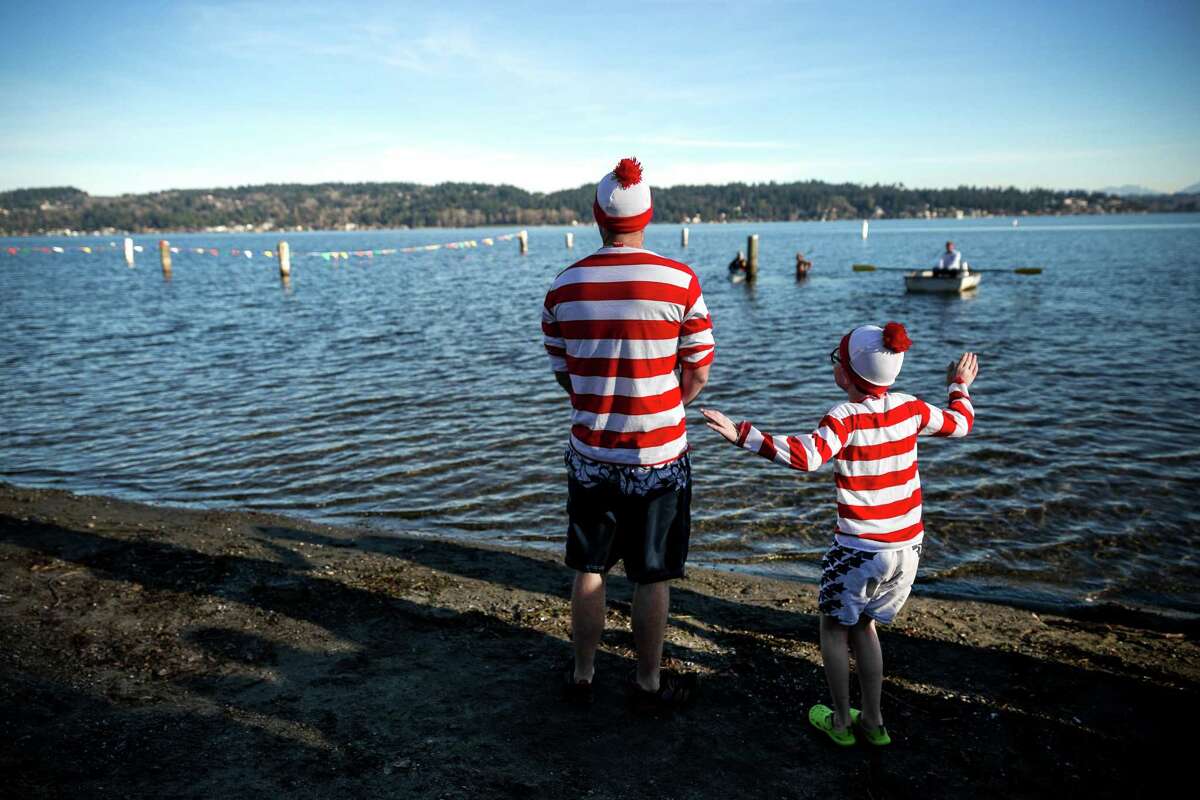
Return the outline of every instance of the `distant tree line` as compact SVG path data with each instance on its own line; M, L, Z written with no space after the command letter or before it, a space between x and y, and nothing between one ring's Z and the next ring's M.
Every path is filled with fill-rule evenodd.
M315 185L281 184L198 190L176 190L109 197L92 196L74 187L22 189L0 193L0 233L11 235L69 230L148 232L215 229L323 229L568 224L574 221L592 222L592 185L549 193L529 192L512 186L471 183L446 183L430 186L411 183L328 183ZM1122 197L1093 192L963 186L946 189L913 189L901 185L860 185L805 181L781 183L680 186L654 189L655 218L657 222L706 221L767 221L942 216L958 213L999 215L1200 210L1200 194Z

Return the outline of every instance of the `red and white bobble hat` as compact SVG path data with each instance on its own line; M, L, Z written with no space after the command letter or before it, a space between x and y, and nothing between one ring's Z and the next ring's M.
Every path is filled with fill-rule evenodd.
M618 233L630 233L642 230L650 223L653 213L651 194L648 184L642 180L642 166L635 158L625 158L620 160L615 169L603 177L597 186L593 212L598 224L611 231Z
M882 328L872 325L859 326L843 337L839 346L840 361L852 383L862 392L871 396L882 396L895 382L902 368L904 355L912 343L903 325L896 322L889 322Z

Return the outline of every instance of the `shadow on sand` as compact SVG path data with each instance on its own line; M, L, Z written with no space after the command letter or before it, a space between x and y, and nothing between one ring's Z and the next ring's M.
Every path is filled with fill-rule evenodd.
M615 577L610 590L611 627L598 662L598 701L589 711L565 707L554 690L555 671L566 659L568 571L541 557L438 541L328 533L290 525L249 524L244 533L189 525L157 534L53 524L0 516L2 593L27 598L25 614L9 601L0 607L0 641L6 653L0 718L7 750L0 764L25 796L353 796L476 797L481 790L500 797L959 797L968 792L999 796L1138 795L1147 787L1134 764L1165 756L1158 744L1175 713L1196 709L1196 686L1176 688L1119 669L945 641L918 633L884 633L887 708L897 743L889 751L836 750L808 730L804 709L824 696L811 599L793 603L768 583L704 573L674 588L667 657L704 673L704 695L690 711L667 718L633 716L622 703L618 684L631 667L627 582Z

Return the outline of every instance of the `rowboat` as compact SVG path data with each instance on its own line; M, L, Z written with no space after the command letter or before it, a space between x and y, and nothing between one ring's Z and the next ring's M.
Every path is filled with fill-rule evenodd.
M908 272L905 276L905 284L908 292L919 293L938 293L959 294L974 290L978 287L983 275L977 273L971 273L956 276L946 275L939 275L935 276L932 270Z

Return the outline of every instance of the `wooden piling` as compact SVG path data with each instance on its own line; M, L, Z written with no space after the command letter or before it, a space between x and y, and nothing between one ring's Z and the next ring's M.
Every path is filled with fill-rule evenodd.
M565 235L565 245L567 249L573 249L574 243L574 234L571 232L567 232Z
M290 274L290 247L288 242L284 241L280 241L277 246L278 260L281 277L286 281Z
M681 247L686 248L688 247L689 235L689 230L687 227L683 227L681 231Z
M759 245L759 234L752 234L748 236L747 247L747 265L746 269L747 275L747 280L755 280L758 269Z
M517 237L519 245L519 251L521 255L527 255L528 251L528 232L523 230L518 233Z
M128 237L125 237L123 242L124 256L126 262L129 267L134 267L134 246L132 238Z
M168 240L159 240L160 261L163 273L165 277L170 277L172 267L171 250Z

